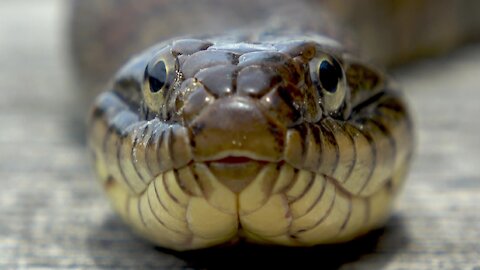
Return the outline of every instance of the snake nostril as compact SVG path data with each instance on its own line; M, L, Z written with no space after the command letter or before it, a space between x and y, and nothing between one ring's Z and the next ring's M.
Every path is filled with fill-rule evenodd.
M215 101L215 97L210 94L201 84L197 84L189 91L188 96L185 97L185 101L183 102L182 111L183 119L188 123L194 120L196 116L200 114L203 109L207 107Z
M266 113L280 123L284 123L288 127L293 125L297 123L301 120L302 113L301 112L303 107L302 102L303 99L300 90L296 87L292 85L287 85L286 87L282 86L278 86L263 97L260 101Z

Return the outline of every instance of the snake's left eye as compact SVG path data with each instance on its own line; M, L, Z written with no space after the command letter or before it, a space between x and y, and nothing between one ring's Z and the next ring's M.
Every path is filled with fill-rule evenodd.
M325 60L321 61L318 72L319 76L319 81L322 88L331 93L335 93L337 90L339 81L343 78L343 74L339 64L336 60L332 59L331 61Z
M153 93L157 93L158 92L165 86L167 78L167 71L166 66L164 61L160 61L156 63L155 63L152 67L148 66L146 72L146 79L148 79L150 91Z
M344 76L344 72L339 62L332 56L326 54L318 57L310 62L310 69L312 81L316 87L318 93L319 99L324 111L325 112L331 115L335 114L341 109L346 97L347 88Z

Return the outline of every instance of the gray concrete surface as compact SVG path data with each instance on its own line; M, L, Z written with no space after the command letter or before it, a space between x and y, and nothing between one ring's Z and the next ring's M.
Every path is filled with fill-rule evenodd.
M115 217L92 175L84 147L76 140L82 136L74 131L71 115L72 109L77 103L68 66L62 0L0 1L0 269L202 269L263 266L278 268L313 265L317 268L334 269L480 269L480 140L478 134L480 130L480 46L471 46L435 60L424 61L396 71L396 76L403 85L415 113L418 130L418 148L415 162L404 192L399 198L395 214L384 230L377 231L360 240L345 245L304 249L286 249L242 245L228 248L186 253L175 253L153 247L135 236Z

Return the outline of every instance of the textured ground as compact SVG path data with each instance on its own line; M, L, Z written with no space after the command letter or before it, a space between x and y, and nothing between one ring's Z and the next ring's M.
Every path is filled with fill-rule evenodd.
M473 46L444 57L396 70L397 76L406 90L417 119L418 135L418 153L405 191L399 199L396 212L386 228L357 241L346 245L305 249L288 249L245 246L188 253L174 253L154 248L136 237L114 216L93 177L82 145L77 143L82 134L76 133L71 120L71 109L76 101L69 72L62 17L60 11L60 1L25 1L3 0L0 6L0 269L133 269L226 268L232 265L244 267L261 265L279 267L311 264L327 268L358 269L480 269L480 149L478 135L480 128L480 46Z

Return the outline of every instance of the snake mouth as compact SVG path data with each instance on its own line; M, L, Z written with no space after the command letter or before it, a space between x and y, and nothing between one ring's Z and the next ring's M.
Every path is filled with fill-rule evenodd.
M271 162L256 159L246 156L229 155L225 157L208 161L204 163L208 168L209 172L213 174L218 181L235 193L239 193L255 179L256 179L266 164Z
M245 164L245 163L257 161L257 160L244 156L227 156L227 157L216 160L211 161L211 162L220 164L231 165L238 165Z

